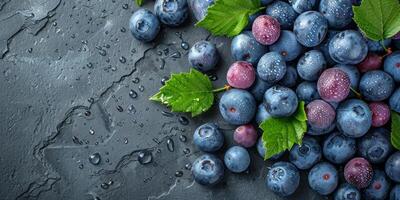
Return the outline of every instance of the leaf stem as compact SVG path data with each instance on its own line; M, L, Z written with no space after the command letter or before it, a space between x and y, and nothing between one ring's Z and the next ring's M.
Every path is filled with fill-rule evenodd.
M354 89L355 88L350 87L350 90L355 94L357 98L361 99L362 97L362 95Z
M232 87L228 85L224 85L224 87L218 88L211 91L214 93L216 93L228 90Z
M388 50L385 45L384 43L384 39L383 38L380 42L381 45L386 52L388 52Z

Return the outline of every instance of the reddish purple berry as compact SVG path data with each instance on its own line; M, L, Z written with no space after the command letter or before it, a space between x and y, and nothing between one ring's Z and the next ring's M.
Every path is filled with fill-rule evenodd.
M254 68L253 67L250 63L243 61L237 61L239 62L234 62L230 67L227 73L227 81L229 85L236 88L245 89L249 88L254 82L256 77Z
M350 79L348 75L344 71L340 69L335 67L336 68L330 68L324 71L320 76L317 83L318 92L319 92L321 98L326 101L331 102L337 102L337 103L345 99L348 95L350 91Z
M354 158L347 163L344 169L344 176L347 182L359 188L363 188L367 187L370 183L372 179L373 175L373 171L372 167L369 162L365 159L361 157L356 157L358 158Z
M276 42L278 39L280 35L280 23L274 18L270 16L266 15L262 15L258 17L257 17L253 23L252 30L252 32L256 40L260 43L266 45L270 45Z
M253 125L249 124L245 125L244 125L237 127L234 133L234 141L238 144L244 147L248 148L253 146L256 144L258 136L257 133L257 131Z
M369 107L372 113L372 126L375 127L380 127L386 124L390 119L390 109L388 105L386 103L382 102L371 102L369 105Z
M329 104L326 102L322 100L315 100L311 102L306 106L306 111L308 122L311 127L316 130L324 130L328 128L334 123L336 115L335 109Z
M376 70L380 68L381 68L382 64L382 57L378 55L373 53L369 53L365 59L360 63L358 64L358 68L360 72L364 73L368 71Z
M398 32L394 37L393 35L392 39L399 40L400 40L400 32Z

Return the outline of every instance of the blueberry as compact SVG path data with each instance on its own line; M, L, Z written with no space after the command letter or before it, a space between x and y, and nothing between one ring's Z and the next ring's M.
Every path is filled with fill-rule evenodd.
M287 66L286 74L284 76L278 83L279 85L287 87L291 87L289 88L296 86L297 81L297 77L298 77L296 69L292 66Z
M389 100L389 104L391 109L399 113L400 113L400 88L399 88L395 90Z
M278 39L280 35L281 29L279 21L273 17L268 15L259 15L254 21L252 25L252 32L255 39L260 43L264 45L270 45L276 42Z
M298 16L295 22L293 30L297 40L303 45L307 47L313 47L318 45L323 41L328 30L328 23L324 16L318 12L314 11L307 11Z
M400 184L397 184L397 185L393 187L390 193L390 200L400 200Z
M379 129L374 129L370 130L368 134L361 138L358 144L359 154L370 162L375 164L384 162L392 150L389 137L391 133L387 130L383 128L377 128Z
M315 82L308 82L306 81L301 83L297 86L296 93L299 99L300 100L305 101L306 105L307 104L312 101L320 98L317 88L317 83Z
M359 73L358 68L352 65L351 65L338 64L333 67L336 67L340 69L346 73L350 79L351 84L351 88L356 89L358 88L360 77L360 71Z
M357 147L356 146L356 140L352 138L348 137L337 132L333 132L326 138L323 144L323 154L326 159L335 164L342 164L346 162L354 156L356 152Z
M400 82L400 51L396 51L391 54L387 56L384 62L384 70L392 76L396 82Z
M343 28L350 23L351 23L353 15L352 7L352 3L351 0L321 0L319 6L319 12L321 12L328 21L329 27L335 29L339 29Z
M297 16L297 14L294 10L288 3L281 1L276 1L267 6L266 10L266 14L273 17L278 20L280 24L282 29L291 29L295 20Z
M313 50L306 52L299 60L297 64L297 70L300 77L305 80L310 81L314 81L318 80L319 75L321 74L326 67L327 63L322 52L317 50Z
M338 103L346 99L348 96L350 92L350 86L351 84L350 79L346 72L338 68L334 67L335 68L329 68L324 71L319 77L318 79L317 86L320 97L324 100L328 102L333 102Z
M307 11L313 10L316 5L318 0L289 0L289 2L292 6L295 11L300 14Z
M230 148L225 152L224 161L224 162L227 168L231 171L237 173L243 172L249 167L250 163L250 156L246 149L240 146L234 146Z
M146 9L138 9L131 17L129 23L129 27L131 32L134 37L140 41L147 42L149 42L155 39L160 29L160 23L158 19L153 13Z
M370 104L369 102L369 107L372 113L372 126L375 127L380 127L386 125L389 121L391 116L390 116L391 114L389 106L386 103L382 102L371 102Z
M370 183L372 179L374 171L370 163L365 159L361 157L357 157L352 159L345 165L344 172L344 176L346 181L360 189L362 188L366 188Z
M195 181L200 184L203 185L214 185L221 181L223 177L224 173L224 168L223 164L221 160L215 156L210 154L204 154L197 158L194 162L192 166L192 173Z
M379 70L375 70L373 71L369 71L364 74L361 78L359 86L360 92L365 99L371 101L382 101L390 97L394 89L395 85L395 83L392 77L387 73L383 71Z
M256 75L255 70L252 65L252 64L245 61L237 61L232 64L228 70L226 75L226 79L229 85L235 88L244 89L246 89L252 86L256 78Z
M271 118L271 116L268 112L263 104L260 104L258 107L257 113L256 114L256 118L255 116L257 124L259 124L259 125L264 121L270 118Z
M243 125L236 128L234 132L233 138L236 143L246 148L249 148L255 145L257 141L258 136L256 128L251 124L245 124L247 125Z
M313 132L317 132L323 134L330 132L331 129L334 125L336 114L335 109L328 103L322 100L317 99L313 101L308 104L307 105L305 109L307 117L307 123Z
M317 140L311 137L305 136L302 141L302 145L295 144L290 151L289 158L290 162L294 164L297 168L303 170L308 169L310 168L320 160L322 156L321 149L320 145L318 144Z
M296 112L298 105L298 100L295 92L289 88L277 85L276 85L267 90L264 96L264 104L268 113L269 113L274 117L286 117L290 116Z
M398 151L397 151L388 158L385 165L385 171L389 178L393 180L393 181L400 182L400 152Z
M219 55L217 49L215 45L207 41L202 40L195 43L191 48L189 52L188 57L189 62L194 68L203 72L209 71L213 69L214 69L217 64L219 59Z
M257 101L262 101L263 99L264 94L268 88L272 87L272 84L270 84L261 79L257 74L255 82L250 89L250 91L254 97Z
M188 12L189 14L187 0L156 0L155 4L154 5L154 11L161 22L162 23L169 26L175 27L181 25L188 17Z
M308 178L309 185L313 190L322 195L327 195L333 192L336 188L338 184L338 173L334 166L326 162L323 162L316 165L311 169L309 173Z
M389 193L390 189L390 181L382 170L375 170L372 180L369 186L364 190L365 198L367 200L385 200Z
M231 52L232 56L235 61L245 61L249 62L255 66L256 66L260 58L267 52L268 48L265 46L257 42L253 35L251 31L245 31L240 34L234 37L231 43Z
M367 104L361 100L355 99L350 99L340 104L337 110L337 126L340 131L345 135L349 137L356 138L361 137L366 134L371 126L372 122L372 115L370 110Z
M386 47L384 48L389 48L391 44L391 39L386 39L382 41L383 40L379 41L375 41L368 39L366 39L367 41L368 48L370 52L384 52L385 50L382 45L382 44Z
M225 120L227 122L234 125L240 125L245 124L251 121L251 120L255 114L256 110L256 102L254 98L248 91L239 89L232 89L225 92L221 98L219 104L219 109L222 116Z
M320 50L323 53L326 60L329 65L335 65L336 63L331 57L329 53L329 44L330 42L339 31L331 30L329 30L323 42L319 45L315 47L316 50Z
M195 18L199 21L201 20L206 16L209 5L210 7L214 2L214 0L188 0L189 6L193 13Z
M361 200L361 195L359 191L356 187L351 185L347 183L344 183L340 185L338 189L335 193L334 198L334 200Z
M296 40L296 37L293 32L285 30L282 30L279 38L277 42L276 42L270 46L269 47L270 51L278 52L280 54L284 57L285 61L292 61L296 59L302 52L302 47L300 43Z
M347 30L339 33L335 35L329 44L329 52L332 59L336 62L342 64L358 64L366 58L368 51L368 47L366 42L362 35L358 32L353 30Z
M294 193L298 187L300 182L300 177L299 173L297 169L293 164L286 162L278 162L273 165L272 166L270 170L268 171L266 183L267 187L276 194L283 197L288 196Z
M272 84L277 82L283 78L286 72L287 68L283 56L276 52L269 52L262 56L258 63L257 68L257 72L260 78L262 79L268 83Z
M257 145L257 151L259 155L260 155L263 159L266 153L266 150L263 144L261 136L258 140ZM285 152L280 152L282 153L279 153L275 155L270 158L272 160L276 160L282 157L284 153Z
M207 123L198 127L195 131L193 137L193 141L196 146L202 151L207 152L214 152L220 149L222 146L224 142L224 137L222 133L220 131L217 124L213 123Z
M377 54L373 53L368 53L366 58L361 62L357 65L357 66L360 71L360 72L364 73L368 71L377 70L381 68L383 61L383 57Z

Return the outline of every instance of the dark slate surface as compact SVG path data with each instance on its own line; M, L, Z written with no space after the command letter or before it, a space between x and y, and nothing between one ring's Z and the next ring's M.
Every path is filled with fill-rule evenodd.
M218 122L228 141L226 146L232 145L232 128L222 120L215 108L195 120L186 115L163 113L170 111L165 107L148 101L148 97L155 93L161 85L160 80L172 72L188 71L187 51L180 46L183 41L191 45L198 40L207 38L216 44L223 58L216 73L219 78L214 84L221 87L224 83L224 74L230 62L228 39L211 37L205 30L193 27L191 22L180 28L162 28L160 36L154 43L144 44L132 39L127 26L130 15L137 9L132 0L0 0L0 86L1 90L0 103L0 165L1 169L0 184L0 199L192 199L280 199L267 190L264 183L269 162L264 162L257 155L255 149L251 149L252 163L249 172L244 174L232 174L227 171L225 181L214 188L206 188L195 183L185 165L192 162L200 153L191 143L192 133L197 126L208 121ZM303 174L301 187L291 199L322 199L309 190ZM143 166L138 161L139 153L152 154L152 162ZM94 153L99 153L101 157L100 165L92 165L87 158ZM174 149L168 149L166 143L168 139L174 140ZM188 124L178 122L181 115L190 120ZM153 2L149 1L145 6L151 9ZM178 138L187 136L187 141L183 142Z

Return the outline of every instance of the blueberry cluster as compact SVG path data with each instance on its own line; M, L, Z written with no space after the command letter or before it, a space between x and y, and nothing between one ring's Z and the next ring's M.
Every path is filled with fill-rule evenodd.
M352 0L293 0L283 1L265 0L261 3L267 7L264 13L257 13L249 17L250 23L243 32L232 39L231 54L235 61L227 72L226 81L232 88L223 94L219 102L220 114L227 123L238 126L233 135L236 145L229 148L225 153L223 161L213 154L223 146L224 137L216 124L208 123L201 126L194 132L194 144L205 153L194 162L192 172L195 180L202 185L213 185L219 182L223 177L225 166L230 172L239 173L246 171L250 164L249 148L256 146L258 152L262 158L266 151L255 125L272 117L277 118L292 116L296 112L300 101L305 101L308 131L301 145L295 145L288 153L288 161L280 161L271 166L266 176L266 186L278 196L288 196L294 193L300 184L300 170L308 171L308 181L310 188L322 195L332 195L335 200L385 199L400 200L400 152L394 150L391 144L388 123L391 114L390 110L400 113L400 50L400 40L395 38L377 42L368 39L357 29L352 20ZM219 56L215 45L206 41L199 41L190 50L189 61L193 67L204 72L215 69ZM192 0L189 4L197 20L202 19L213 1ZM277 161L283 156L283 152L270 158Z
M288 161L278 161L270 167L266 179L266 187L279 196L288 196L294 193L300 184L300 170L307 170L309 187L321 195L332 195L335 200L385 199L400 200L400 152L392 148L388 126L391 115L390 109L400 114L400 36L380 41L372 41L365 37L352 21L353 14L352 5L359 5L360 0L260 0L266 9L249 17L249 24L242 33L234 37L231 44L231 54L235 62L230 66L226 76L227 82L232 88L223 94L219 102L219 112L227 123L238 126L232 135L237 145L228 148L222 161L213 153L221 149L224 144L224 136L215 123L206 123L197 128L193 136L194 143L198 149L205 153L195 160L192 167L192 172L195 182L204 185L215 185L223 179L225 167L233 173L241 173L248 169L251 159L248 149L255 146L262 158L267 152L255 126L270 118L290 117L297 111L300 100L305 102L308 130L301 145L295 145L288 153ZM198 21L206 16L208 7L213 4L215 0L156 0L153 13L145 9L140 9L133 14L130 20L130 29L134 37L145 42L152 41L157 35L160 29L160 23L170 26L179 26L187 19L189 7ZM199 41L192 46L188 55L190 65L200 71L205 72L215 69L220 58L216 46L208 41ZM281 159L285 151L270 158L276 160Z

